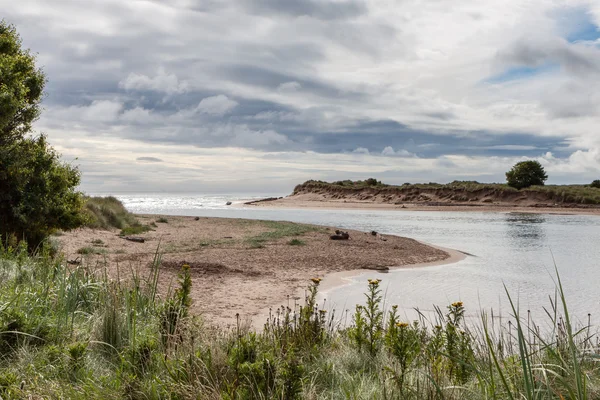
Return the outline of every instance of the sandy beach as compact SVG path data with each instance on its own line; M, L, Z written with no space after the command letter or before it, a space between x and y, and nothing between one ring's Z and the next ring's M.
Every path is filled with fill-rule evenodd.
M191 266L193 285L193 311L204 316L208 322L231 327L236 323L236 313L246 323L261 318L265 309L283 304L290 298L297 297L314 277L327 278L323 281L324 289L342 283L341 278L365 270L384 270L388 267L414 266L456 261L465 256L453 250L437 248L411 239L349 230L350 240L330 240L337 227L324 227L283 222L217 218L166 217L167 222L160 223L157 214L138 217L143 224L155 224L153 231L138 235L146 240L142 244L123 239L117 230L108 231L85 228L65 233L57 238L67 259L107 272L114 279L128 279L134 270L142 276L149 274L152 261L158 250L162 257L159 282L160 294L165 295L175 284L182 265L187 263Z
M305 194L294 195L269 201L252 202L251 204L236 204L240 207L258 207L304 209L346 209L369 210L406 211L434 211L457 212L505 212L580 215L600 215L600 207L583 207L539 206L535 204L519 205L495 204L482 204L478 203L470 204L441 204L429 205L425 203L414 203L392 204L369 200L345 199L335 199L327 198L320 194L304 193Z

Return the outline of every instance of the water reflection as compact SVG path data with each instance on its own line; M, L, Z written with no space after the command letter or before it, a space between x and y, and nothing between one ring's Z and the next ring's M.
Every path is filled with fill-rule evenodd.
M533 246L538 247L546 242L546 215L542 214L524 213L507 213L505 216L505 221L507 229L506 233L510 241L515 242L514 244L527 247Z

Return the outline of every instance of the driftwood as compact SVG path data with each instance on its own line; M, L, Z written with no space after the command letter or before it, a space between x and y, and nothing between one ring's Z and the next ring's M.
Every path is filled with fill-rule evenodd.
M123 239L134 242L141 243L145 243L145 239L140 237L134 237L126 236L121 238L123 238Z
M364 266L360 268L363 269L373 270L384 273L389 272L389 268L390 269L388 266L372 265L367 265L369 266Z
M330 240L347 240L349 239L349 235L348 232L344 232L339 230L335 230L336 234L330 236Z

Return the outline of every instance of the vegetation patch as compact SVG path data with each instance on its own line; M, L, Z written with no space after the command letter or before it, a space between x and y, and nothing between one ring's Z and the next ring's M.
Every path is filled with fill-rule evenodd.
M120 233L121 236L135 235L145 233L153 230L150 226L146 225L137 224L130 226L129 226L122 229Z
M371 195L407 196L412 201L417 199L419 194L434 193L444 193L456 199L466 199L465 194L477 195L482 194L501 200L506 197L522 195L554 204L600 204L600 191L590 185L556 185L530 186L519 190L504 183L482 183L475 181L456 181L446 184L440 184L436 182L395 185L380 184L376 185L368 185L363 181L339 181L331 183L322 181L309 180L295 187L293 194L308 193L324 193L344 195L353 195L359 193Z
M161 217L156 220L157 223L165 223L165 224L169 222L167 218L163 217Z
M303 241L298 239L292 239L286 244L293 246L302 246L306 245L306 242Z
M87 197L85 200L85 211L89 217L87 226L91 228L108 230L113 228L122 229L139 224L137 218L125 208L121 201L111 196L106 197Z
M83 255L92 255L90 254L98 255L102 255L107 253L108 252L104 249L96 247L87 246L87 247L78 248L77 253Z

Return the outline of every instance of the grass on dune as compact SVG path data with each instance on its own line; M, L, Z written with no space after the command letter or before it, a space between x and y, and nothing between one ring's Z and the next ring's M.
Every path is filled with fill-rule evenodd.
M160 254L144 276L134 273L127 279L111 282L104 273L85 263L68 269L63 258L51 256L47 246L31 257L23 243L17 247L0 247L0 394L1 398L148 399L459 399L600 399L599 346L590 325L580 329L572 325L560 279L545 318L552 331L544 335L530 316L522 317L509 294L513 315L501 321L482 311L479 323L465 323L465 306L460 301L438 310L430 320L422 314L417 321L402 321L397 307L384 308L379 279L368 281L364 303L349 314L347 323L341 323L334 311L321 310L316 300L320 279L311 280L304 304L272 310L261 332L250 331L239 324L231 331L213 327L210 321L190 314L192 281L190 269L184 265L172 290L164 297L158 296Z
M332 182L309 180L295 187L294 193L307 189L314 190L328 190L359 191L367 189L385 193L386 192L392 193L400 191L419 190L447 190L469 192L491 191L499 193L513 193L524 192L539 193L547 197L547 201L554 201L558 203L591 204L600 204L600 189L591 185L555 185L533 186L519 190L502 183L482 183L475 181L455 181L445 184L433 183L406 183L402 185L388 185L372 178L364 181L353 181L349 180Z

